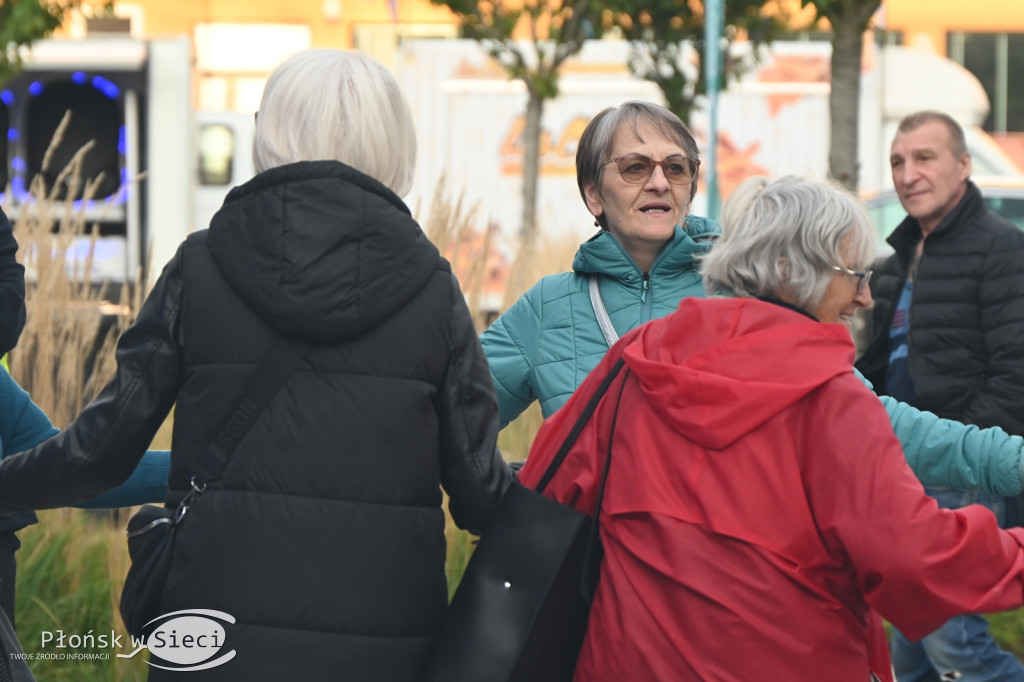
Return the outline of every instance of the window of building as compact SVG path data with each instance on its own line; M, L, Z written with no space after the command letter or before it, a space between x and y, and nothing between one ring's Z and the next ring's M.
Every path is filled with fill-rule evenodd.
M358 23L353 25L353 48L369 54L377 59L392 71L396 69L395 58L396 48L403 40L424 39L452 39L458 37L459 26L452 24L417 24L395 23L388 24L378 23L372 24Z
M303 24L273 24L207 23L196 25L193 36L196 58L197 105L199 109L251 112L257 110L267 77L280 63L293 54L312 46L312 32L310 26Z
M220 124L208 124L200 127L198 135L199 159L199 181L202 186L224 186L232 183L233 173L233 162L235 150L235 133L228 125Z
M785 31L772 39L779 41L812 42L831 42L834 34L829 30L803 29L795 31ZM880 47L887 45L904 45L903 32L875 28L873 31L874 43Z
M62 200L70 195L75 200L83 197L87 183L95 182L93 198L102 199L114 195L121 186L122 152L124 148L124 125L121 113L120 90L114 83L100 76L90 77L83 72L75 72L66 80L54 80L48 83L36 82L28 89L33 96L28 102L24 117L27 122L26 145L27 178L42 176L48 188L53 188L59 177L63 182L56 189L58 199ZM91 146L81 159L80 176L63 177L62 172L86 145ZM70 111L71 121L57 142L53 137L64 117Z
M947 39L947 55L973 73L981 82L990 100L991 111L983 126L986 131L1001 133L1011 131L1017 132L1024 131L1024 33L993 33L949 32Z

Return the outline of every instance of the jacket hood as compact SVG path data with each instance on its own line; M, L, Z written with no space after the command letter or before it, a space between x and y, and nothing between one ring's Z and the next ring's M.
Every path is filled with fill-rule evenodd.
M652 408L676 431L692 442L710 449L722 449L754 430L831 379L853 371L854 346L848 330L841 325L819 323L795 311L770 303L748 298L695 299L685 299L674 314L640 328L623 352L627 366L636 374Z
M683 227L675 226L672 237L659 254L652 266L650 274L670 277L683 271L693 269L695 261L708 252L721 231L717 222L700 216L688 216ZM581 245L574 259L573 271L587 275L594 273L608 275L629 282L640 279L643 274L618 240L609 231L601 230Z
M399 197L375 179L333 160L291 164L266 171L228 193L224 205L212 219L207 241L214 261L234 290L258 316L282 334L318 343L334 343L359 336L384 321L416 295L433 272L448 267Z

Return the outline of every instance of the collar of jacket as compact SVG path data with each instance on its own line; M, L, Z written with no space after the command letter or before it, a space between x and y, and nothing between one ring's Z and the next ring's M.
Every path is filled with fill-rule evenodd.
M346 164L332 160L320 160L316 161L303 161L286 164L262 171L247 182L231 189L225 199L225 203L276 185L285 183L333 177L341 179L363 190L378 195L404 214L411 215L410 211L401 198L392 190L376 179Z
M695 268L697 259L708 252L721 231L717 222L700 216L689 216L682 227L676 226L672 237L659 254L648 274L652 277L672 276ZM587 275L594 273L610 276L626 282L639 281L643 274L618 240L608 231L602 230L581 245L574 258L573 269L577 273Z
M759 296L756 300L773 304L801 314L810 319L816 322L821 322L814 315L807 311L792 304L787 303L777 298L769 296ZM715 293L707 298L739 298L741 297L731 290L723 290Z
M965 194L954 208L944 217L931 235L932 239L939 240L970 220L979 212L984 212L985 206L983 198L980 191L972 181L968 180L968 185ZM909 258L917 244L922 239L922 233L919 221L913 217L907 216L893 232L887 240L904 262Z

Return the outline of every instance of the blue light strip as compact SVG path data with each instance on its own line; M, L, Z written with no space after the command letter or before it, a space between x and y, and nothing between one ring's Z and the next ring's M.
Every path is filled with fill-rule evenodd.
M115 84L101 76L95 76L92 80L93 87L95 88L111 99L117 99L120 94L120 90Z
M82 71L75 71L70 76L70 80L77 85L90 85L109 99L117 100L122 92L118 86L104 77L97 75L90 78L88 74ZM15 157L11 164L17 174L11 180L11 194L18 202L29 203L32 197L25 186L25 182L21 175L27 168L25 161L19 157ZM102 202L107 205L118 205L126 203L129 189L126 167L121 166L121 185L117 191ZM123 157L126 152L126 140L125 127L121 126L118 132L118 152ZM33 97L37 97L43 93L46 87L43 83L36 81L29 85L28 91ZM96 200L77 200L72 203L76 209L93 209L97 204ZM4 89L0 93L0 101L10 106L16 101L12 92ZM10 128L7 132L8 139L13 142L19 140L20 134L16 128ZM0 191L0 200L4 195Z

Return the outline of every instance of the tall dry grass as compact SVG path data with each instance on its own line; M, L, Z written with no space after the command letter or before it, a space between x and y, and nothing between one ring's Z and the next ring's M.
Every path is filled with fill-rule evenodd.
M488 318L503 311L484 309L485 290L491 279L491 270L502 259L497 255L493 229L479 227L480 206L468 204L462 194L453 197L443 176L435 192L427 219L423 223L424 231L449 260L466 296L478 330L482 331ZM515 261L522 272L516 277L514 272L507 272L508 281L521 282L520 289L512 292L507 289L499 298L506 308L529 286L545 275L569 269L577 244L572 239L554 239L541 241L528 260L519 258ZM507 461L520 461L525 459L533 439L542 422L539 406L535 404L500 433L499 447ZM456 528L449 514L446 525L447 551L446 569L450 592L454 591L473 549L473 536Z
M84 238L94 247L97 230L87 225L83 212L75 208L71 196L92 199L102 177L89 182L82 178L82 162L92 143L82 148L58 175L53 186L47 186L40 175L30 183L31 201L21 205L13 221L19 246L18 257L26 267L26 326L9 360L12 375L59 428L67 425L112 376L115 364L113 352L117 337L131 322L133 310L137 310L141 286L123 287L114 302L109 301L110 288L92 285L92 249L81 263L72 258L74 243ZM121 585L129 564L123 528L112 525L107 517L69 509L39 512L40 523L18 533L24 546L19 553L17 617L19 635L28 654L42 652L42 632L76 634L115 632L127 638L117 613ZM127 643L123 649L107 650L109 660L34 660L30 667L39 680L117 682L145 679L147 666L140 656L131 660L117 659L115 654L130 652ZM64 117L42 165L46 170L52 150L59 144L70 119ZM63 185L69 198L58 200ZM135 290L135 301L128 295Z
M48 188L41 174L32 180L29 191L34 200L21 206L14 226L19 248L18 257L27 269L26 306L29 312L25 328L17 346L10 354L12 375L23 387L29 387L34 400L58 427L64 427L113 375L113 351L117 337L131 322L131 311L137 309L142 289L138 280L133 287L122 287L115 302L109 301L111 289L92 285L93 249L81 262L70 259L75 241L91 235L93 247L98 231L87 227L83 212L74 208L73 197L92 200L103 177L87 180L82 177L82 164L93 143L81 147ZM70 112L62 120L44 157L42 168L47 172L53 151L61 142L70 120ZM64 187L66 199L57 201ZM131 300L131 291L136 291L136 300Z

